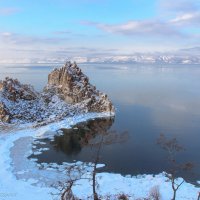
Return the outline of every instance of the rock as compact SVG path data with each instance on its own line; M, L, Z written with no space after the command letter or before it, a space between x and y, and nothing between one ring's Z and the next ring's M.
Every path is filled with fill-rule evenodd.
M4 103L0 102L0 121L9 123L10 121L10 114L7 108Z
M16 79L8 78L0 82L0 121L4 122L17 123L25 123L34 122L38 125L43 125L47 124L56 120L60 120L68 116L73 116L78 114L82 114L88 112L108 112L113 115L114 108L111 102L106 95L98 91L95 86L93 86L89 83L89 79L82 72L80 68L74 63L67 62L64 66L51 72L48 77L48 85L44 89L43 93L37 93L32 86L28 85L22 84Z
M35 100L37 98L37 94L34 90L30 85L21 84L17 79L14 79L6 77L5 80L0 82L0 90L5 98L6 98L12 101L23 100Z
M76 103L85 102L87 105L89 113L90 112L114 112L114 108L111 102L108 98L106 94L101 93L97 90L95 86L91 85L89 82L89 78L85 75L83 74L81 70L77 65L76 63L67 62L63 67L59 69L56 69L48 75L48 84L46 88L43 90L46 92L55 93L66 102L72 104Z

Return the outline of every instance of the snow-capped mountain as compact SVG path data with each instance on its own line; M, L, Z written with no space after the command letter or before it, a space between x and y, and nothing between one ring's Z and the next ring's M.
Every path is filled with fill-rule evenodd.
M185 56L167 55L135 55L131 56L119 56L101 57L91 58L87 58L87 63L131 63L156 64L200 64L200 56ZM73 58L72 59L73 61Z
M51 55L51 56L44 55L42 54L38 56L31 55L30 57L22 58L24 59L18 58L11 58L7 59L3 58L0 58L0 64L6 64L10 63L21 64L21 63L36 64L54 63L56 64L65 62L67 60L75 61L78 63L139 63L146 64L144 63L155 64L200 64L200 47L192 47L194 48L183 49L177 50L179 51L169 52L164 52L144 53L122 54L124 55L116 54L111 54L107 55L105 51L100 54L88 55L84 55L84 53L82 53L76 56L74 55L69 55L66 51L66 54L58 55L56 53Z

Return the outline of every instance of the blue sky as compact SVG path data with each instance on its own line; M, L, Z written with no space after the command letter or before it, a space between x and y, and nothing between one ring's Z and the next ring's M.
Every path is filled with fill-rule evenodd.
M178 49L195 47L200 45L200 0L194 0L117 0L42 0L38 1L18 0L0 0L0 48L1 52L0 59L12 57L18 57L23 54L23 59L33 54L37 59L37 55L51 56L58 51L60 55L73 56L77 56L110 55L123 55L130 54L137 52L173 51Z

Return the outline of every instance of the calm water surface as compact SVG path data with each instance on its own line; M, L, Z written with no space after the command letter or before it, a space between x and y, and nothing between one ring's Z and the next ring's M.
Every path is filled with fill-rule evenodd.
M119 135L125 132L129 135L126 140L120 143L116 143L103 146L101 150L100 162L106 164L104 171L133 175L140 174L157 174L163 171L168 171L172 168L168 161L168 153L157 144L157 140L161 133L170 139L175 137L179 144L183 146L185 150L176 154L176 160L180 163L193 162L194 168L188 172L180 172L180 175L192 182L200 179L200 66L189 65L185 66L171 65L166 66L158 65L109 65L103 64L87 65L83 64L79 66L90 78L91 83L95 84L97 88L107 93L115 105L116 109L116 115L114 119L103 119L93 120L80 124L69 130L64 130L64 135L55 137L54 141L47 140L43 147L48 147L51 149L37 156L40 162L54 162L59 163L66 162L70 162L74 160L93 161L95 154L95 147L88 146L88 141L96 139L102 132L108 134L113 132ZM17 78L22 82L34 85L37 90L41 90L47 81L47 75L54 67L54 65L34 66L18 66L11 65L7 66L0 66L0 80L6 76L11 76ZM86 135L88 140L86 141Z

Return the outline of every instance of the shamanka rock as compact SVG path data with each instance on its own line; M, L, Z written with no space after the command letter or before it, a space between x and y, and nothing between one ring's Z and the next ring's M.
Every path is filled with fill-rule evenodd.
M41 93L36 92L32 86L24 84L21 84L18 80L9 78L5 78L5 80L0 82L0 122L15 123L21 123L34 122L41 125L55 121L60 120L68 116L72 116L84 113L91 112L103 112L110 113L110 115L114 115L114 108L111 101L108 99L107 95L97 90L94 86L90 84L87 76L83 74L80 68L74 63L67 62L64 66L59 69L56 69L51 72L48 77L48 83L43 92Z
M74 104L77 103L84 102L88 105L87 106L89 112L113 112L114 108L111 102L108 98L106 94L103 93L98 91L95 86L91 85L89 82L89 78L85 75L83 74L81 70L77 65L78 64L74 63L67 62L63 67L59 69L56 69L48 75L48 84L46 88L45 87L45 92L54 94L56 93L59 97L65 101L65 102Z

